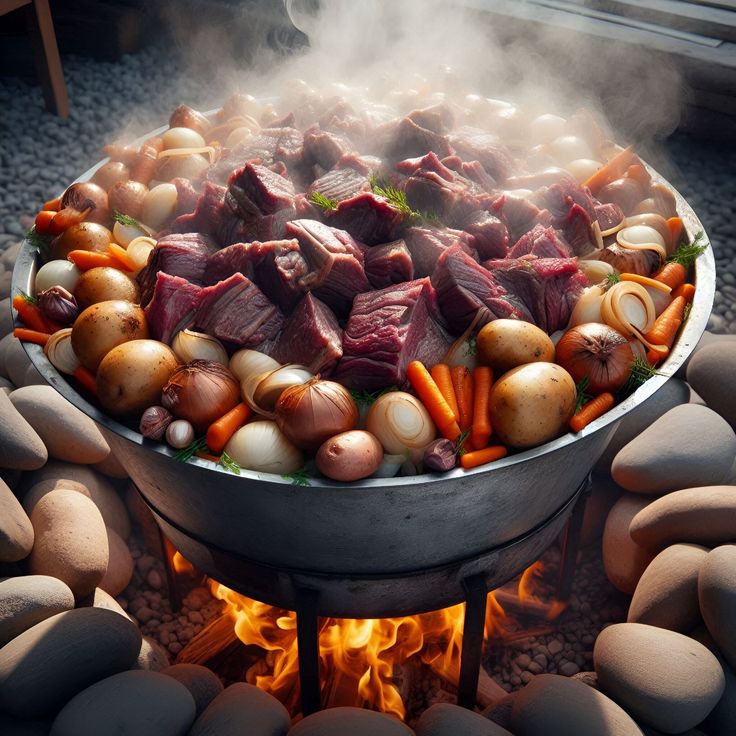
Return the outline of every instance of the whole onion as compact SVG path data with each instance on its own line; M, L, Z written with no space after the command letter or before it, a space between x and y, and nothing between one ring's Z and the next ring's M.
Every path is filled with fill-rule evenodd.
M68 187L62 197L61 208L71 207L81 212L91 208L91 210L84 219L88 222L93 222L108 226L110 219L110 215L107 192L100 186L92 182L77 182Z
M161 405L168 410L178 419L189 420L197 433L202 433L215 421L237 405L241 400L239 383L233 374L223 365L214 361L195 360L177 368L171 375L162 392Z
M616 391L623 387L630 375L634 356L627 338L613 328L601 323L586 323L571 328L559 340L556 350L556 362L570 373L576 383L587 377L589 382L588 389L593 394Z
M330 437L353 429L357 423L359 411L355 401L347 389L339 383L319 379L315 377L303 384L292 386L284 390L278 400L275 407L277 424L283 433L299 448L307 450L315 450Z

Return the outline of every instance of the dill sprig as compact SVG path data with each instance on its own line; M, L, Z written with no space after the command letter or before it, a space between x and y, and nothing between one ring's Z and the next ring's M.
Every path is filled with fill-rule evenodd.
M313 191L308 201L321 208L328 211L336 211L338 204L338 200L329 198L323 194L317 191Z
M621 278L619 273L615 272L607 275L606 280L609 288L620 282Z
M20 289L19 294L23 300L29 303L34 305L38 305L38 299L32 296L21 290Z
M132 217L115 210L113 213L113 219L117 222L126 227L130 227L146 232L146 228L138 221Z
M475 356L477 353L477 336L471 336L465 344L464 348L466 356Z
M398 390L396 386L391 386L371 392L362 389L351 389L350 393L353 398L359 407L369 407L381 396L387 393Z
M681 244L677 249L666 261L678 263L686 268L690 268L701 254L704 253L708 246L707 242L703 242L705 238L705 231L700 231L694 238L692 242L688 244Z
M373 193L387 200L389 204L411 218L422 218L422 214L412 209L408 202L404 192L388 184L382 183L375 177L372 177L370 181Z
M305 467L303 467L291 473L282 475L282 479L291 480L293 485L302 486L310 486L310 481Z
M620 398L624 398L633 393L648 380L659 373L645 358L640 357L636 357L631 366L631 372L627 382L619 393Z
M457 457L464 455L467 451L465 447L466 442L470 434L470 429L463 432L458 438L455 444L455 453Z
M585 375L576 385L577 396L576 400L575 415L579 412L584 404L591 400L594 397L587 391L589 386L589 378Z
M175 456L175 460L182 462L186 462L197 453L207 449L207 444L206 437L200 437L179 451Z
M225 469L237 475L241 475L241 468L239 464L230 456L225 452L223 452L220 457L218 463L220 465Z
M692 302L688 302L685 306L683 312L682 323L684 324L688 319L690 315L692 308Z
M50 255L51 249L52 236L39 234L36 229L34 224L25 234L25 239L33 249L37 250L42 256L46 257Z

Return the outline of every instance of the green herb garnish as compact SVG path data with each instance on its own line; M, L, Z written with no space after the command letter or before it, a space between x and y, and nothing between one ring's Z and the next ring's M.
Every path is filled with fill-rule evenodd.
M692 307L692 302L688 302L685 306L683 312L683 316L682 321L683 325L688 319L690 315Z
M624 387L620 390L619 395L621 398L625 398L634 392L648 380L655 375L660 375L650 363L644 358L640 357L636 357L633 362L631 368L631 372L628 380Z
M182 462L186 462L197 453L207 449L207 444L206 437L200 437L178 452L175 456L175 460Z
M293 485L302 486L310 486L310 481L305 466L292 473L282 475L282 478L286 479L291 481Z
M34 305L38 305L38 299L32 296L21 290L20 289L19 294L23 300L29 303Z
M461 434L458 438L455 444L455 452L458 457L465 455L467 451L465 447L465 444L470 434L470 428Z
M117 222L126 227L129 227L137 229L143 232L147 232L145 227L138 221L132 217L128 215L123 214L116 210L113 213L113 219Z
M576 400L575 415L579 412L584 404L591 400L593 396L587 392L589 385L589 378L585 375L576 385L577 396Z
M24 238L28 241L31 247L38 251L42 256L46 257L50 255L51 248L51 244L53 237L49 235L42 235L37 232L34 224L26 233Z
M227 470L237 475L241 475L241 468L238 463L231 458L227 453L223 452L220 457L218 464Z
M359 407L370 407L381 395L398 390L397 386L390 386L385 388L371 392L369 392L363 389L351 389L350 393L353 398Z
M379 182L376 177L372 177L370 181L373 193L386 199L390 205L394 207L410 217L421 217L420 213L413 210L408 203L404 192L390 185Z
M321 208L328 211L336 211L338 204L338 200L332 199L317 191L313 191L308 201Z
M621 278L619 273L614 272L607 275L606 279L608 283L609 288L620 282Z
M698 257L707 249L708 243L703 241L705 238L705 233L701 230L695 237L691 243L687 244L683 243L677 249L666 261L678 263L686 268L690 268Z
M466 356L475 356L477 353L477 336L471 336L465 344L464 348Z

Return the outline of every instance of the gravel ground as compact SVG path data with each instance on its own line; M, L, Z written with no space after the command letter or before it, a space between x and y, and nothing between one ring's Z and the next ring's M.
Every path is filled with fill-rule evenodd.
M210 78L211 70L205 69L200 80L183 74L180 62L167 52L151 47L136 55L124 57L116 64L69 56L63 59L72 112L67 121L45 112L39 87L13 78L0 78L0 219L0 252L14 243L24 234L41 203L64 189L67 184L101 158L101 148L124 132L127 139L161 125L178 104L186 103L203 110L216 106L225 93ZM736 237L732 231L736 202L736 148L724 149L723 144L676 135L655 148L643 150L645 156L670 179L697 211L713 243L718 267L716 302L709 329L718 333L736 332Z

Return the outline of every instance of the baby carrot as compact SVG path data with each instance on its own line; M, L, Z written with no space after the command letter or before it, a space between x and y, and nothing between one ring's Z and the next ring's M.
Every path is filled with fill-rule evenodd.
M673 249L677 248L682 238L684 227L683 220L679 217L672 217L667 219L666 223L670 231Z
M47 333L25 328L15 328L13 331L13 335L20 340L24 342L30 342L45 346L50 336L48 333Z
M673 299L679 296L683 296L686 300L686 302L690 303L694 300L695 290L696 290L694 285L690 283L685 283L680 286L674 291L672 293Z
M620 178L637 159L633 145L619 152L583 183L588 187L594 195L604 186L614 180Z
M82 250L72 250L68 255L68 259L74 263L80 270L85 271L97 267L104 266L117 268L121 271L119 263L111 254L94 251Z
M661 351L657 351L652 349L648 350L646 354L646 360L651 366L655 366L669 355L669 348L665 348L665 349Z
M442 363L438 363L433 366L431 370L431 375L448 404L452 410L456 421L459 421L459 411L451 378L449 365Z
M450 407L444 398L437 385L424 365L419 361L412 361L407 368L407 377L433 420L445 438L455 441L460 435L460 430Z
M54 210L43 209L37 214L34 221L35 230L38 234L43 235L51 234L51 223L57 212Z
M215 453L220 454L229 440L233 435L248 419L251 415L252 411L248 405L244 403L240 403L235 407L213 423L207 431L206 437L208 447Z
M507 455L507 447L500 445L496 445L463 454L460 458L460 463L464 469L470 469L502 458Z
M48 211L57 212L61 209L61 205L62 197L58 197L48 201L43 204L42 211Z
M678 296L673 300L657 318L651 330L645 334L645 338L652 344L667 347L671 347L678 330L682 323L686 300L684 296Z
M83 366L79 365L72 374L79 384L91 394L97 396L96 375Z
M128 255L126 249L116 243L110 243L108 246L108 254L117 262L117 266L119 269L132 272L136 270L135 266Z
M463 366L456 366L451 369L451 377L459 412L459 425L462 432L468 431L472 427L473 413L473 382L472 375L467 367Z
M580 432L583 428L608 411L614 406L615 402L614 396L609 392L605 392L595 397L583 405L580 410L570 419L569 423L570 429L574 432Z
M684 265L675 261L670 261L663 265L654 276L654 279L668 285L673 291L684 283L687 275L687 270Z
M473 415L470 438L473 449L479 450L487 446L492 430L489 411L489 400L493 377L491 368L487 366L477 366L473 373L474 394L473 407Z
M52 322L45 317L38 306L32 299L25 295L21 294L17 294L12 301L13 308L18 312L18 316L25 326L36 331L51 334L62 327Z

